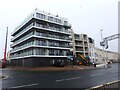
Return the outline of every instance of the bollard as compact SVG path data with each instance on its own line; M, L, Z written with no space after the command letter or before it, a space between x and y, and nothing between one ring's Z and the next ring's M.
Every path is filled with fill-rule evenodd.
M94 67L96 67L96 64L94 64Z

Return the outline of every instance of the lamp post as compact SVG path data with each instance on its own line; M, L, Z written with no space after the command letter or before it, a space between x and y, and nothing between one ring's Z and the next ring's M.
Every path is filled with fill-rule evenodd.
M101 36L101 41L103 39L102 34L103 29L100 30Z
M106 66L107 64L106 65L107 62L105 58L105 53L103 53L103 60L105 61L105 67L108 67ZM102 33L103 29L100 30L101 38L101 42L103 40L103 36ZM102 46L103 48L103 52L105 51L104 48L104 46Z

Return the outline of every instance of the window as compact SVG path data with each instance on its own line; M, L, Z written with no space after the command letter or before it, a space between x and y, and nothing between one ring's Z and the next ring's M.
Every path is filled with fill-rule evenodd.
M59 19L56 21L59 23L61 23L61 20Z
M54 18L54 22L57 22L57 18Z
M63 22L65 23L63 24L68 25L68 22L66 21Z
M61 20L56 18L54 18L54 22L61 23Z
M53 17L49 16L48 15L48 20L51 21L53 21Z
M44 19L45 19L45 15L41 14L41 18Z
M36 17L43 19L45 19L45 15L44 14L36 13Z

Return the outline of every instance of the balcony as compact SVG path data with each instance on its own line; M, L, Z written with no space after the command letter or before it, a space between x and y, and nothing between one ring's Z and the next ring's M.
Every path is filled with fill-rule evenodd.
M77 51L83 52L84 51L83 48L76 48L76 52Z
M25 28L19 32L19 33L14 36L15 37L10 40L12 41L16 39L29 30L30 30L31 27L32 29L33 24L31 24Z
M82 51L77 51L77 50L74 52L78 52L83 53L85 51L80 50Z
M88 45L84 45L84 47L88 47Z
M75 36L74 38L76 39L80 39L80 37Z
M21 46L15 48L11 50L11 53L17 52L18 51L23 50L27 48L33 47L46 48L50 48L63 49L67 49L71 48L71 47L65 44L61 45L56 45L56 43L46 45L48 44L45 42L46 43L38 42L39 41L35 42L35 44L32 42L30 42Z
M70 27L73 26L66 21L64 21L64 26Z
M39 28L51 31L62 33L71 34L69 30L62 29L53 27L51 27L48 25L49 26L45 25L44 25L36 23L36 27L40 27Z
M33 13L31 13L20 25L15 28L15 31L14 31L10 34L13 35L24 25L34 17Z
M33 37L33 35L31 35L25 38L23 38L10 45L11 48L16 45L21 43Z
M35 35L38 36L42 37L40 38L51 39L60 41L64 41L71 42L71 41L68 37L64 37L55 35L43 33L37 32L36 33Z

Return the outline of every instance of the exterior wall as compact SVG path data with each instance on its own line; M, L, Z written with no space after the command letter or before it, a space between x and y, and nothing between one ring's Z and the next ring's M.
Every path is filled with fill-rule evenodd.
M43 11L38 10L34 10L36 11L34 12L19 26L18 26L12 34L13 38L11 40L13 43L11 45L12 50L10 52L10 58L12 61L13 62L21 63L22 62L16 60L21 60L24 58L25 58L25 62L28 62L29 65L32 61L33 63L33 57L35 57L34 59L36 62L36 58L43 58L39 60L42 64L42 60L46 66L47 64L43 61L47 56L47 60L48 58L51 60L55 58L59 59L63 57L64 58L68 57L67 56L67 51L71 49L70 43L72 42L70 37L71 35L71 26L66 18L58 17L58 15L54 15ZM36 64L34 64L37 66L40 66ZM28 66L27 64L24 65ZM47 61L46 59L45 61Z
M120 54L115 52L103 50L95 47L95 53L97 54L96 57L96 62L99 63L107 63L109 61L115 62L119 62L119 56Z
M105 62L103 57L105 57L105 52L102 51L102 49L96 48L95 47L95 51L96 57L95 55L96 61L94 62L99 63L104 63Z
M95 49L95 43L93 39L89 37L88 40L89 38L89 44L88 42L89 48L88 46L89 54L89 56L92 64L95 60L95 52L94 47Z
M76 57L79 53L80 54L86 57L86 56L90 56L89 57L92 63L95 59L94 50L95 44L93 39L89 37L85 34L77 34L72 31L72 41L73 49L73 53Z
M87 53L89 53L88 46L88 38L86 34L75 34L73 31L72 35L72 39L73 43L72 41L73 45L73 52L76 57L79 53L80 54L86 56L90 55Z
M55 59L46 57L45 58L39 57L32 57L30 58L26 58L22 59L12 60L11 63L14 68L14 66L25 67L41 67L48 66L52 66L54 63L60 61L58 62L64 61L66 65L67 61L67 58L61 57L63 58L53 58Z

